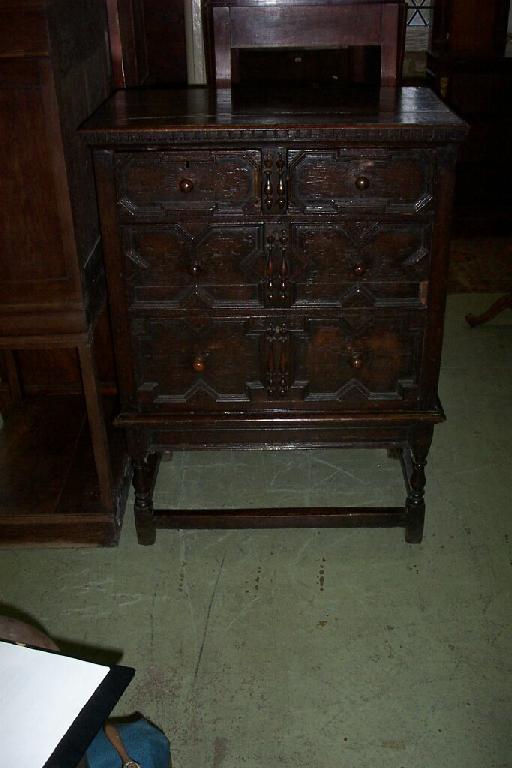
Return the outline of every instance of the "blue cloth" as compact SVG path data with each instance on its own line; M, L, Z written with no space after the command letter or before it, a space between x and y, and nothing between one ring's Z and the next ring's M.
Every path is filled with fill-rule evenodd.
M143 718L133 723L121 724L116 726L126 750L131 759L139 763L142 768L170 768L170 745L166 736ZM88 748L86 755L88 768L119 768L121 763L119 755L101 729Z

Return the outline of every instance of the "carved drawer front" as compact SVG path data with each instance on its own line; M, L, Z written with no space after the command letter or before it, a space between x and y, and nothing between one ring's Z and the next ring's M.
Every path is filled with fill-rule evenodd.
M261 153L257 150L241 151L142 152L118 153L116 157L118 197L121 220L165 218L168 213L185 212L236 213L261 211Z
M200 307L211 308L238 305L259 305L259 286L265 271L264 231L262 223L231 224L199 221L187 221L161 226L142 225L122 227L122 235L128 295L131 302L137 304L157 304L170 307Z
M415 151L391 152L379 149L363 150L359 153L343 149L325 149L321 150L288 150L288 210L294 211L327 213L360 210L390 213L417 213L429 209L432 203L432 160L427 152Z
M167 319L148 318L132 320L132 331L136 356L136 365L138 381L138 399L142 409L158 407L224 409L231 404L237 407L250 401L252 388L262 389L260 355L260 333L254 330L249 318L231 317L216 318L201 316L181 317Z
M222 317L197 315L163 318L136 318L131 323L136 362L138 399L141 410L161 409L182 410L196 409L219 411L239 408L263 410L283 406L296 410L320 410L324 408L370 407L373 401L400 401L411 404L416 398L424 325L422 312L394 314L355 311L339 316L305 316L295 312L265 317Z
M340 319L308 318L296 344L295 371L295 386L302 385L305 403L337 403L342 406L355 403L358 407L366 402L391 400L409 402L416 400L421 360L424 324L422 312L394 314L357 311L344 314Z
M418 221L338 221L312 223L295 223L291 225L290 250L290 279L299 305L317 304L341 306L345 308L387 305L394 303L424 304L429 272L431 241L431 224Z

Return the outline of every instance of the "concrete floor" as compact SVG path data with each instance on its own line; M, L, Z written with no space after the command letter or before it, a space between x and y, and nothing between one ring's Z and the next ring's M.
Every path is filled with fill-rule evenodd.
M114 550L21 550L0 552L0 603L25 611L70 649L99 660L111 660L123 653L123 662L136 667L137 675L115 711L120 715L139 709L166 731L172 742L174 768L504 768L512 767L511 706L512 533L511 529L512 377L512 312L477 330L466 328L464 314L487 305L490 295L458 295L450 297L441 392L449 421L436 429L428 467L426 536L422 546L406 545L399 530L312 530L205 532L160 531L155 546L141 549L136 542L131 514L127 515L120 546ZM156 492L157 502L221 505L242 504L366 503L404 500L399 465L380 451L180 454L162 468Z

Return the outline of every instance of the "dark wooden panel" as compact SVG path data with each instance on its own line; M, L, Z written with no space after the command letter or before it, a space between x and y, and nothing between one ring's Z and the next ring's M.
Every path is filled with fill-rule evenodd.
M0 507L3 514L11 515L30 514L37 510L45 516L54 511L62 486L63 480L69 472L73 460L75 443L85 424L85 412L82 404L76 397L64 400L40 399L33 402L33 407L16 409L6 417L6 428L0 432L0 465L2 469L0 476ZM26 470L20 472L20 465Z
M47 55L49 48L49 43L45 12L46 0L2 0L0 8L0 57L43 56Z
M464 122L446 108L428 88L377 89L343 88L338 87L306 90L288 88L283 86L263 89L242 89L235 92L229 102L217 100L215 91L207 88L170 89L166 90L138 89L119 91L93 114L81 130L88 143L103 146L169 147L172 135L172 146L225 146L234 143L247 147L249 138L252 146L287 141L293 142L296 148L316 147L334 142L342 145L353 144L355 153L357 147L376 145L390 149L396 144L459 142L467 134Z
M421 313L382 317L376 313L347 313L339 320L317 319L313 317L307 318L304 337L296 342L297 358L295 365L295 378L303 384L305 401L315 403L351 403L369 400L392 400L415 401L417 394L423 339L424 318Z
M0 230L2 234L2 246L0 250L0 291L1 313L7 313L9 305L32 302L37 304L54 303L78 294L78 277L75 246L70 234L72 223L62 153L63 149L57 118L51 111L56 107L51 70L45 60L30 59L8 60L0 59L0 159L3 180L0 189Z
M346 209L397 212L418 212L428 207L432 198L431 159L424 154L411 152L407 153L387 152L372 149L362 150L357 154L350 150L341 148L330 150L292 150L288 151L289 183L289 210L320 212L336 212Z
M506 44L508 16L510 4L509 0L487 0L483 3L478 0L435 0L434 4L431 46L433 50L449 52L451 56L470 57L503 56Z
M0 9L0 160L3 182L0 187L0 341L21 377L16 382L11 375L10 389L16 401L20 394L45 390L59 393L84 390L91 438L88 456L78 448L87 434L82 407L78 427L65 399L46 402L49 416L42 415L43 403L9 418L7 446L0 457L1 476L6 480L0 535L12 541L73 541L113 543L119 523L118 488L111 483L112 467L94 363L90 354L89 338L105 300L105 285L91 156L76 129L109 94L111 86L105 0L22 0L18 3L3 0ZM82 356L80 376L75 350ZM34 476L37 490L26 478Z
M105 10L102 0L85 0L73 4L72 11L67 0L55 0L38 8L45 11L45 29L51 43L47 56L37 58L16 53L0 57L0 157L4 181L0 195L2 244L0 266L4 277L0 285L0 331L12 335L19 323L19 333L57 332L59 312L63 332L82 331L95 312L104 292L98 280L100 270L98 221L90 154L77 134L78 126L110 92L110 81ZM23 24L23 14L18 15L12 3L1 9L10 16L13 25Z
M191 319L181 317L173 320L133 320L132 327L136 357L139 402L143 405L193 406L200 402L215 408L249 402L251 388L263 391L264 385L260 357L261 329L253 328L247 318L231 317L217 320L206 317Z
M230 212L259 211L261 207L259 195L260 181L260 151L250 150L242 152L230 151L200 151L192 150L188 152L157 152L149 155L142 153L128 153L118 157L118 189L120 210L123 220L162 218L170 212L213 212L226 210Z
M267 408L285 401L288 407L328 404L337 406L376 400L414 401L416 397L423 336L424 314L377 315L373 313L353 312L331 318L291 314L280 317L232 317L185 316L174 319L139 319L132 321L138 373L138 398L142 407L197 407L216 409L237 406Z
M81 373L77 354L75 349L23 349L14 353L17 361L19 374L23 392L27 394L42 393L50 394L61 393L73 393L80 394L82 390ZM102 391L107 394L115 393L116 383L116 376L113 358L112 341L108 311L105 305L94 329L94 354Z
M23 405L9 410L6 415L4 428L0 432L0 545L76 545L107 546L117 544L130 476L123 435L120 430L111 429L109 433L110 447L113 460L114 494L113 504L114 512L102 509L91 443L82 398L74 396L60 397L30 397Z
M375 46L355 46L350 48L324 49L293 48L239 49L238 54L239 83L244 87L251 86L255 83L272 87L278 82L296 86L306 87L331 86L335 83L340 88L345 84L357 82L367 85L378 85L380 77L380 49Z
M73 218L73 233L76 244L79 265L84 271L84 284L85 304L89 302L88 291L94 291L94 278L101 268L101 254L98 247L99 227L92 161L90 154L78 135L77 130L81 124L107 97L112 89L108 42L106 32L107 24L104 0L83 0L73 3L73 10L71 14L68 0L53 0L48 9L48 21L52 42L52 65L55 72L55 85L58 107L58 116L66 165L66 175ZM87 272L85 266L90 259L95 259L94 268Z
M144 0L144 12L148 68L148 81L152 84L185 85L187 81L186 38L184 0Z
M353 24L354 18L353 8L349 6L325 6L320 13L315 7L302 6L299 11L291 6L276 7L268 6L262 8L254 7L230 7L231 47L259 47L288 46L299 47L313 44L318 47L369 44L379 44L381 37L381 9L377 3L360 13L357 27Z
M408 223L402 221L370 220L331 220L324 222L291 223L291 239L290 278L295 286L297 303L335 303L345 306L373 306L390 302L407 300L418 303L424 301L424 286L429 273L431 242L431 224L422 222Z
M105 0L108 16L110 46L113 69L114 83L117 88L131 87L143 84L148 75L147 54L144 9L144 0Z
M167 227L142 226L123 227L122 233L127 285L130 299L137 304L152 304L169 307L182 305L199 300L212 307L259 303L259 284L265 274L263 223L219 223L185 221Z
M315 4L281 2L271 3L233 2L229 0L224 4L216 2L207 3L208 14L207 31L213 39L215 70L215 79L218 86L229 87L232 81L237 79L237 50L245 48L275 48L298 47L322 48L329 47L378 45L381 49L381 84L396 86L400 79L405 27L405 5L402 0L392 3L355 2L350 3L331 1L322 4L321 9ZM235 53L234 60L231 54L233 49Z
M430 256L431 224L420 222L411 225L403 222L331 220L323 224L312 221L285 226L264 226L262 222L241 224L182 222L171 227L137 226L122 228L128 296L136 306L154 305L162 308L197 307L213 308L258 305L282 307L313 304L351 306L376 306L393 302L424 303Z

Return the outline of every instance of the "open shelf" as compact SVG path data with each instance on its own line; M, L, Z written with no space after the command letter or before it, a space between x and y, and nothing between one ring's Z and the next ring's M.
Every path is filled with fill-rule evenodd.
M31 396L21 405L12 406L3 416L3 426L0 430L0 545L97 546L110 546L117 544L130 480L130 473L123 432L108 426L108 434L114 489L111 508L102 507L83 397L77 395ZM107 414L112 411L112 403L106 400L105 407Z

